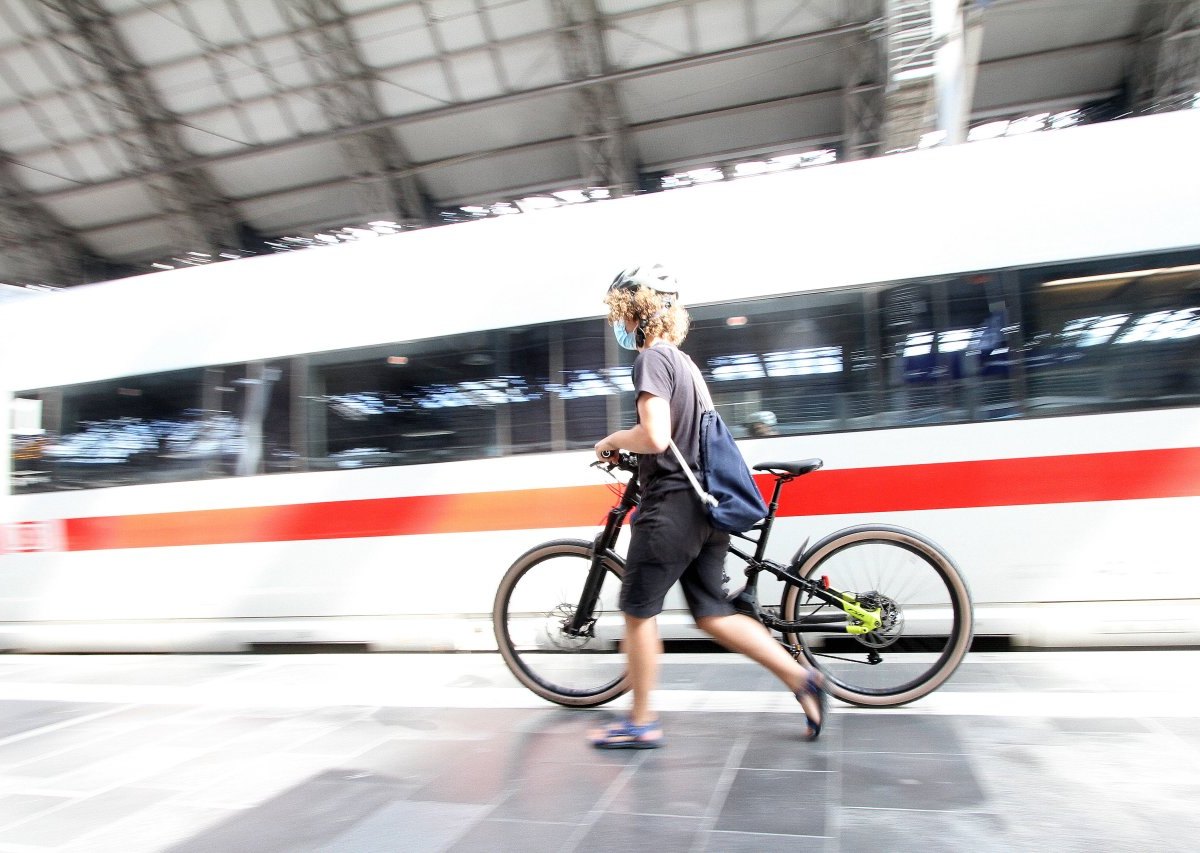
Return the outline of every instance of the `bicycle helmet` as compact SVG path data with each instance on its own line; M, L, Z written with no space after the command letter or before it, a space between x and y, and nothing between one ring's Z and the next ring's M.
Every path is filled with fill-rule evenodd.
M644 287L660 293L678 295L677 280L663 264L653 263L631 266L621 271L614 279L608 290L623 290L636 291Z

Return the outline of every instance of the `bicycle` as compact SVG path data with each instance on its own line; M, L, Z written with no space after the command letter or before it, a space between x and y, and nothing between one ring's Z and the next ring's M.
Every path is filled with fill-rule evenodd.
M746 584L730 596L735 608L766 625L793 656L824 672L828 692L849 704L872 707L899 706L924 697L947 681L967 654L973 635L973 607L967 583L949 556L930 540L906 528L879 524L857 525L829 534L808 548L806 543L786 566L764 557L784 485L823 466L820 458L791 462L758 464L753 469L776 477L767 516L746 534L732 534L729 553L746 564ZM498 585L492 622L501 655L517 679L541 698L569 707L597 707L628 691L623 655L617 654L624 623L616 602L625 562L615 549L624 520L639 503L636 455L622 451L609 461L592 464L632 474L594 541L561 538L530 549L513 563ZM779 605L759 604L759 578L765 572L784 583ZM738 538L755 545L752 553L738 544Z

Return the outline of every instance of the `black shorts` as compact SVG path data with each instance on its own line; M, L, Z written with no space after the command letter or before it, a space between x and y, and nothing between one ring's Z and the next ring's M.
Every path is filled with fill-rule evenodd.
M633 617L648 618L661 613L666 595L675 582L680 582L693 618L728 615L736 612L727 598L724 577L724 566L730 535L712 527L695 492L689 489L671 491L645 501L635 514L627 560L626 575L620 594L620 609Z

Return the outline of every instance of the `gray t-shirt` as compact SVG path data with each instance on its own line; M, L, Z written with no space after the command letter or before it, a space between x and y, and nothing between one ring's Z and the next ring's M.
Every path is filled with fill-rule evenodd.
M695 472L699 455L699 431L701 413L711 406L710 397L698 370L689 357L672 344L660 342L640 353L634 363L632 375L635 392L639 395L645 392L669 401L673 440ZM643 489L643 497L691 487L673 452L669 448L661 454L640 456L638 477ZM699 385L699 399L697 392L697 381Z

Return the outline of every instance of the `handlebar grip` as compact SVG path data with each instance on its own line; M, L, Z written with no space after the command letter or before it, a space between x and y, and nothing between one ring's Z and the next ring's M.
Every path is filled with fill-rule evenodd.
M610 458L614 455L614 451L608 450L600 452L601 457L606 459Z

